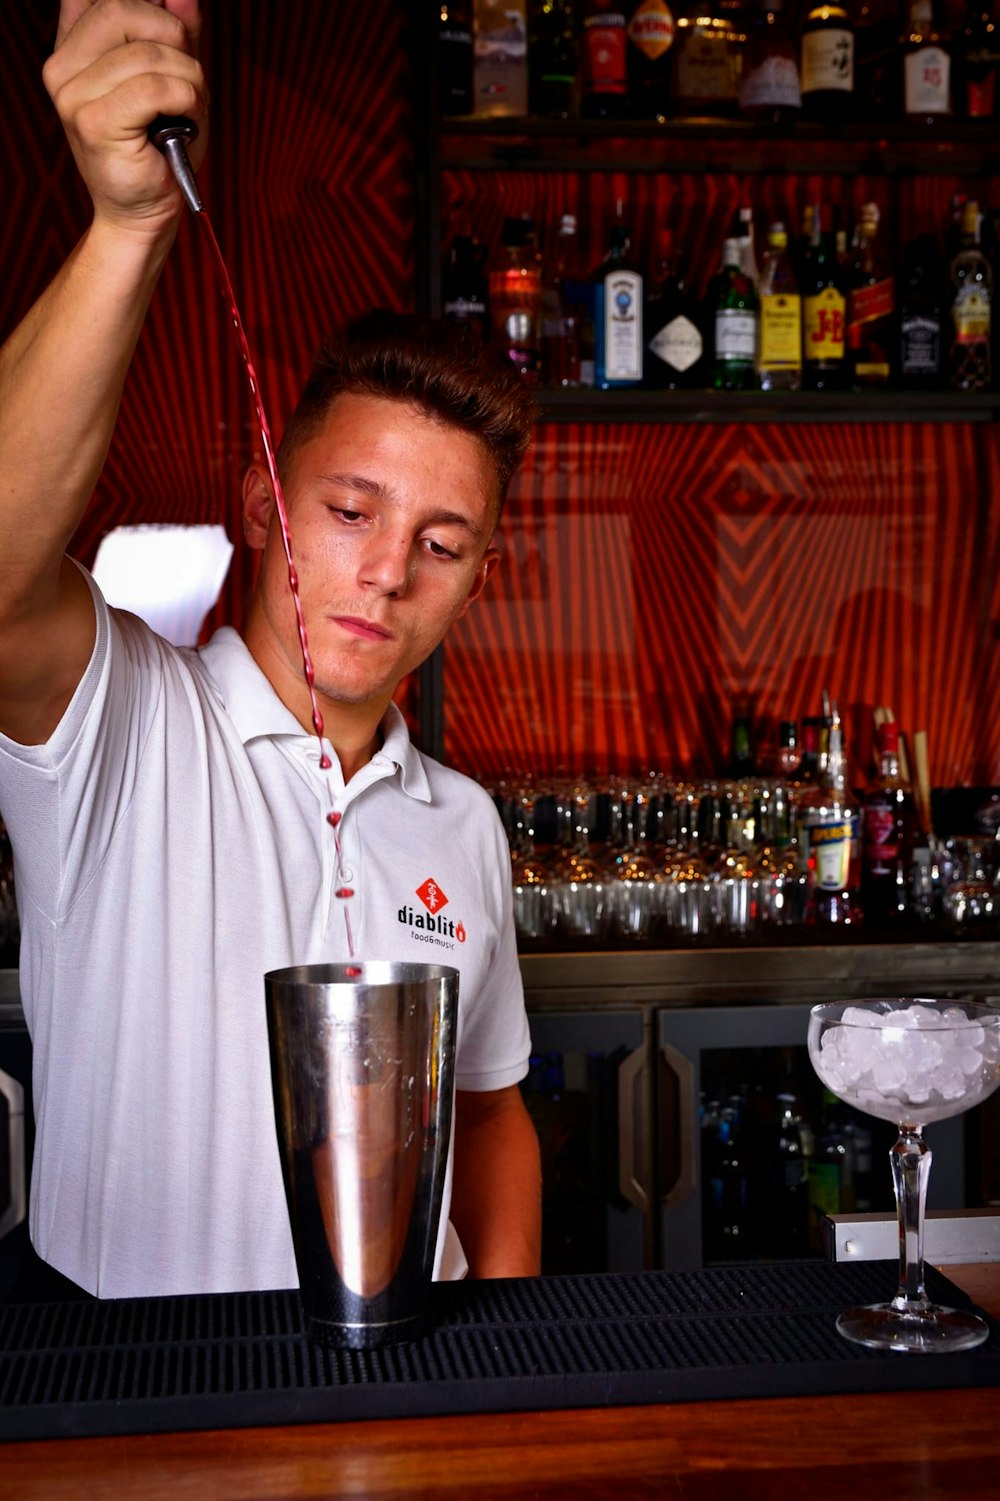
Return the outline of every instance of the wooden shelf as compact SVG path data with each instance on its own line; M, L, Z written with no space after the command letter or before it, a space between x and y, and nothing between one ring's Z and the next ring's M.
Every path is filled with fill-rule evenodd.
M452 170L504 169L654 172L661 171L767 173L807 172L836 174L873 173L892 175L953 174L987 176L1000 171L1000 134L992 122L959 122L924 128L910 124L848 124L834 129L804 121L785 128L767 128L741 120L700 119L656 121L548 120L531 117L484 118L447 117L440 121L440 166Z
M539 388L536 394L541 420L552 422L760 423L817 422L830 423L991 422L1000 414L1000 391L962 393L893 391L856 393L778 392L658 391L641 389L609 391L577 390L550 390Z

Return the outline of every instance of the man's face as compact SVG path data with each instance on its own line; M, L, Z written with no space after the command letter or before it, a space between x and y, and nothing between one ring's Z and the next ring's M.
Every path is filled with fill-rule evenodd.
M336 399L321 430L295 450L283 482L293 554L320 700L349 705L387 702L401 679L425 659L481 590L498 557L490 546L497 506L497 478L478 439L395 400L346 393ZM305 693L300 648L276 509L265 472L254 467L244 485L245 530L249 544L264 553L247 635L254 655L284 701L298 713L301 701L292 686L296 679Z

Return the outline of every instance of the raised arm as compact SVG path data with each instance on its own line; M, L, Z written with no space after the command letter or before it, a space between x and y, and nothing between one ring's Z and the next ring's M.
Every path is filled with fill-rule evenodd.
M158 276L173 240L184 203L165 159L147 141L147 126L158 113L190 116L202 130L197 148L204 148L206 96L196 51L199 22L198 0L63 0L56 46L43 74L93 201L93 221L60 272L0 351L0 730L22 743L42 743L55 728L87 664L94 640L93 608L84 580L63 555L96 486L113 432L126 374Z

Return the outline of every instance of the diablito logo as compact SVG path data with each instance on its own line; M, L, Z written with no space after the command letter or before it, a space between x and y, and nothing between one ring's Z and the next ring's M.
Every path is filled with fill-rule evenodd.
M442 910L448 903L448 898L436 881L429 877L414 892L427 911L421 911L406 903L397 911L398 922L411 928L455 939L458 943L465 943L467 934L462 923L444 915Z

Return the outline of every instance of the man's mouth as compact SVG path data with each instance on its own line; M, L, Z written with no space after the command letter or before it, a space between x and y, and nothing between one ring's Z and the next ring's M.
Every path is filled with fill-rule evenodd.
M383 641L391 639L391 632L361 617L335 616L333 621L347 632L361 639L376 641Z

